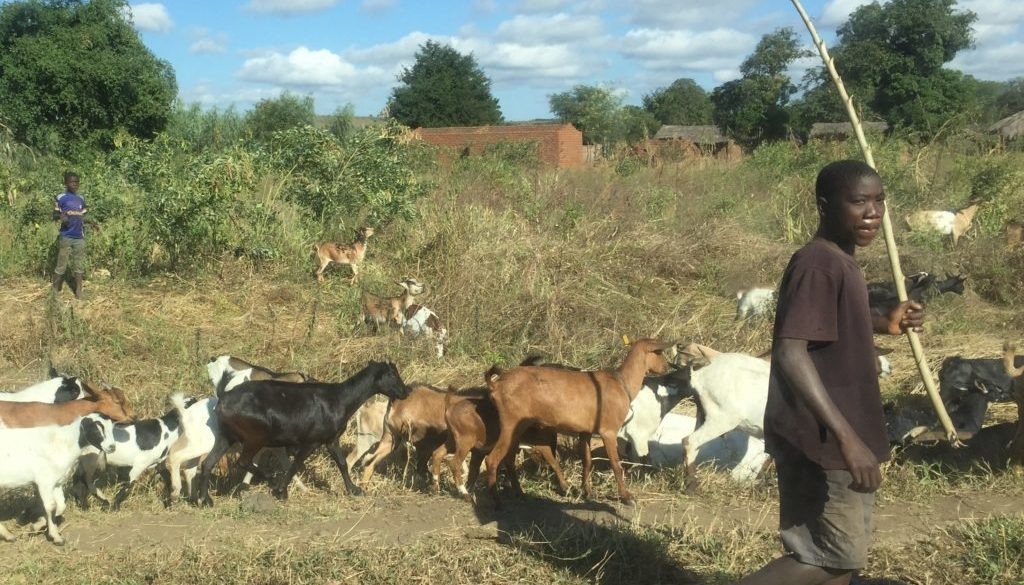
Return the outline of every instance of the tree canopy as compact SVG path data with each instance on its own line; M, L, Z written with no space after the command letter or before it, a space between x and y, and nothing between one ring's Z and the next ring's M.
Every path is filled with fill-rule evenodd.
M277 97L264 99L257 103L252 110L247 113L245 119L245 126L252 137L258 140L266 140L275 132L314 124L315 119L314 100L311 96L300 96L286 91Z
M134 136L148 139L164 128L171 113L177 90L173 68L166 61L156 58L143 43L126 18L128 3L122 0L24 0L2 4L0 11L0 120L11 128L18 140L37 147L65 153L92 146L109 147L117 131L125 131Z
M588 144L609 144L618 140L621 135L621 120L622 98L609 87L585 85L576 85L572 90L550 95L549 102L552 113L562 121L572 124L582 132L584 142Z
M885 119L894 127L901 127L932 134L951 118L971 107L975 97L972 82L960 72L943 68L959 52L974 45L971 27L977 16L969 11L954 11L955 0L893 0L883 5L873 3L862 6L853 12L848 21L837 30L837 43L831 51L837 68L856 103L871 117L872 113ZM839 100L824 97L831 82L822 68L812 73L807 98L818 114L833 120L844 119Z
M649 94L644 96L642 101L644 109L652 114L661 124L672 125L700 125L712 123L712 104L706 91L697 84L693 79L685 78L679 78L667 87L658 89Z
M799 45L795 32L789 27L779 29L762 37L752 54L745 59L741 66L742 78L724 83L714 90L711 97L714 108L714 121L728 134L742 143L752 144L762 140L784 138L789 130L789 112L786 107L796 88L787 73L787 69L793 61L804 54Z
M502 123L503 119L497 99L492 96L490 79L483 73L472 55L462 55L452 47L428 40L417 52L413 66L404 70L398 79L402 84L393 90L388 103L388 109L391 117L403 124L412 127L476 126Z

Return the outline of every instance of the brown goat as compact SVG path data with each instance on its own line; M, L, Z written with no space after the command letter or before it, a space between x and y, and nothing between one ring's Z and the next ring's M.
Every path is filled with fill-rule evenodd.
M426 452L431 453L445 440L448 430L445 414L446 402L462 399L440 389L424 384L410 384L411 392L407 398L393 401L385 418L384 433L373 455L365 464L360 484L366 487L376 467L403 439L413 444L428 441Z
M32 402L19 403L11 402L0 402L0 428L25 428L49 425L66 425L83 416L94 413L103 414L118 423L134 419L134 413L122 391L116 388L97 390L83 380L82 387L90 396L86 398L55 404Z
M319 266L316 275L319 282L324 282L323 272L331 262L350 265L352 272L352 281L357 280L359 263L364 259L367 247L367 239L375 233L371 227L361 227L356 232L355 240L349 244L343 244L332 242L323 242L314 246L318 258Z
M1006 372L1013 380L1012 394L1017 405L1018 411L1018 422L1015 436L1010 445L1009 456L1011 464L1017 466L1024 466L1024 366L1018 367L1014 366L1016 347L1012 342L1007 341L1004 345L1004 368Z
M458 490L465 500L471 502L472 496L469 489L475 484L484 455L491 451L497 439L500 426L497 408L488 396L479 395L451 403L446 410L445 417L449 430L449 439L434 452L431 462L431 470L436 492L441 460L449 453L453 454L449 461L449 467ZM567 493L568 485L555 456L557 433L550 429L531 427L520 436L520 441L529 445L542 457L555 474L561 495ZM514 492L518 495L523 494L515 467L515 455L519 449L510 449L504 463ZM471 454L467 481L463 481L463 464L467 454Z
M400 327L404 319L404 312L415 303L415 296L422 294L425 290L425 286L413 278L407 278L396 283L404 289L403 294L393 297L380 297L364 291L362 294L361 315L362 322L367 325L374 324L378 329L381 325Z
M616 479L620 498L625 503L632 503L633 497L626 488L617 451L617 434L628 414L630 402L637 396L648 373L663 374L668 371L668 362L663 352L674 345L651 339L642 339L633 343L626 357L618 369L581 372L542 366L520 366L503 372L494 367L484 376L499 414L500 432L494 448L486 458L488 486L495 500L495 506L499 505L496 489L497 467L528 428L538 426L576 435L580 438L583 461L582 493L589 498L592 493L591 474L592 464L589 439L594 434L600 434Z

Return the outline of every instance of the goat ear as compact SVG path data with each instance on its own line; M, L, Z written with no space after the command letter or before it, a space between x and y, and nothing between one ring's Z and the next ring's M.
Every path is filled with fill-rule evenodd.
M95 399L99 399L99 394L95 388L90 384L83 379L79 378L80 383L82 388L91 398Z
M127 405L127 400L123 392L120 388L114 387L108 387L107 390L113 397L115 401L122 405Z

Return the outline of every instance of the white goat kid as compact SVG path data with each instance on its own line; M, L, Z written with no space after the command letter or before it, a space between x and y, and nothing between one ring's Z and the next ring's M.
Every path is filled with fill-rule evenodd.
M0 488L12 488L35 485L42 504L47 535L55 545L64 545L64 540L54 520L63 514L65 507L63 485L71 474L84 448L92 446L106 452L113 451L113 422L109 419L97 413L78 418L68 425L54 425L17 429L0 429ZM12 542L16 537L0 524L0 538ZM37 522L34 528L41 528L41 523Z
M401 330L403 335L407 334L414 336L424 335L429 338L434 340L438 359L443 357L448 340L448 332L436 314L430 309L422 305L414 304L407 308L402 315Z
M736 319L739 320L747 319L751 317L763 317L767 316L774 310L775 302L775 290L768 288L758 287L738 291L736 296L737 300L737 310Z

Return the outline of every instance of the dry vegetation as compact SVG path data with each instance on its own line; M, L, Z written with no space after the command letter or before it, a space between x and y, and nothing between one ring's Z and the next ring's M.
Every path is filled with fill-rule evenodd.
M209 272L88 281L86 302L52 301L42 280L9 278L0 291L0 389L12 389L43 378L48 361L70 372L121 386L144 415L163 413L169 393L210 394L203 367L208 357L229 352L275 369L300 369L327 381L347 377L370 359L393 359L405 378L439 385L476 386L490 363L513 364L532 351L583 368L606 367L622 359L622 334L696 341L724 350L761 352L771 343L768 323L735 323L733 292L742 286L775 284L791 253L815 226L810 190L818 162L841 156L843 146L804 151L766 150L741 165L705 161L643 169L627 159L577 173L515 168L487 158L440 171L433 194L419 203L420 220L377 227L358 285L392 295L396 278L413 275L432 289L421 300L443 318L454 336L449 355L437 361L429 343L388 335L373 336L357 324L359 288L348 284L347 272L329 268L325 286L315 284L313 255L257 265L247 258L226 259ZM544 474L535 474L526 487L534 498L496 518L477 514L449 494L428 495L400 464L375 481L365 499L346 497L336 470L322 457L310 465L314 494L298 494L284 505L264 505L262 485L238 500L221 495L211 510L162 509L156 478L140 483L120 513L68 509L69 547L59 551L35 535L3 547L8 582L115 583L245 582L250 583L506 582L601 583L727 582L775 555L773 477L741 489L706 471L704 496L685 496L678 472L632 473L630 484L641 503L634 511L612 504L609 472L595 480L601 498L593 504L555 497ZM1012 473L978 467L959 472L929 460L889 464L880 498L887 531L880 536L865 583L1024 583L1024 520L1019 513L1022 480ZM969 275L967 294L931 304L924 346L934 369L945 355L997 356L1004 338L1021 339L1022 255L1002 250L995 222L1007 219L1007 210L996 219L979 216L979 226L954 251L938 239L902 234L905 270L959 271ZM917 158L894 146L878 153L897 218L916 205L951 209L970 195L975 174L951 152L934 147ZM896 371L883 387L886 397L904 406L927 407L905 341L885 338ZM883 247L880 241L859 256L870 280L887 279ZM0 496L0 519L8 521L31 494L17 491ZM1019 211L1024 197L1019 186L998 204ZM1019 153L979 157L1020 169ZM1012 408L999 407L992 420L1013 420ZM580 465L568 462L569 480L578 483ZM973 512L980 520L965 525L954 521Z

